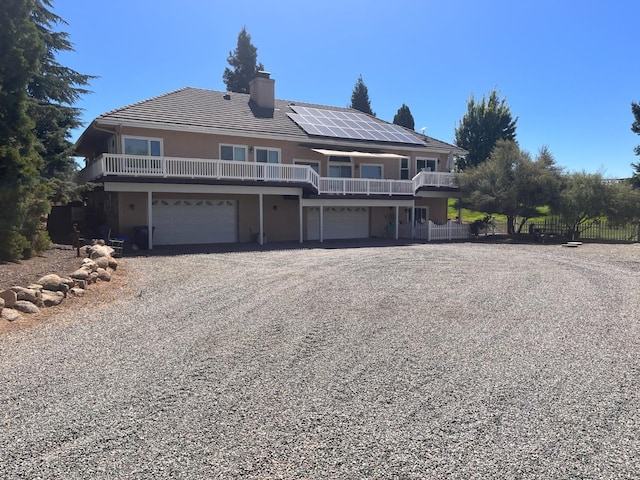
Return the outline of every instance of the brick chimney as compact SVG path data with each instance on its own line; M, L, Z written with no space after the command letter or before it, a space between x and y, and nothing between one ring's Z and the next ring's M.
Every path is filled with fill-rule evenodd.
M275 80L271 79L269 72L259 71L254 79L251 80L249 84L250 96L250 100L254 102L259 108L266 109L273 111L275 106Z

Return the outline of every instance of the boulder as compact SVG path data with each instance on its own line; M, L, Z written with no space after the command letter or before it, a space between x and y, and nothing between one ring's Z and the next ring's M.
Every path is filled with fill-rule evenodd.
M44 276L37 281L38 285L42 285L42 289L52 291L57 291L61 288L62 282L61 277L55 274L50 274Z
M49 306L59 305L63 300L65 296L62 292L58 291L42 290L42 299L45 307L51 307Z
M98 276L97 278L102 281L110 281L111 279L111 274L108 272L103 268L98 268L97 272Z
M91 272L89 269L82 267L71 274L70 277L73 279L80 280L84 280L86 281L88 279Z
M81 268L84 268L92 272L93 271L97 270L98 266L95 260L89 259L88 258L83 260Z
M109 259L110 257L105 256L103 257L98 257L98 258L94 260L98 268L100 268L105 269L109 267Z
M36 314L40 312L39 308L30 301L22 300L18 300L13 308L18 311L23 313Z
M41 294L39 290L32 289L16 286L10 288L16 293L17 297L17 301L27 301L37 306L42 306Z
M114 252L113 248L105 245L94 245L87 248L87 250L91 259L95 259L101 257L105 257L111 256Z
M108 267L115 271L116 270L118 265L118 261L114 258L110 256L109 258L108 256Z
M77 297L81 297L84 296L85 290L82 288L77 287L73 287L70 291L71 294Z
M0 317L10 322L12 322L21 318L21 317L20 313L16 310L12 308L4 308L0 313Z
M17 295L14 291L9 289L10 290L5 290L1 292L0 291L0 296L4 301L5 307L10 308L12 308L17 300Z

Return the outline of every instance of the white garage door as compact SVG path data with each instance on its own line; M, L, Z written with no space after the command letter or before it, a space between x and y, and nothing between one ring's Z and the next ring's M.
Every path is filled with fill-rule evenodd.
M323 217L324 227L324 239L336 239L369 238L369 211L368 207L324 207L324 213ZM307 240L320 240L319 220L319 207L309 207L307 214Z
M155 227L153 235L153 244L160 245L206 244L213 243L229 243L237 241L237 200L185 199L154 199L153 204L153 226Z

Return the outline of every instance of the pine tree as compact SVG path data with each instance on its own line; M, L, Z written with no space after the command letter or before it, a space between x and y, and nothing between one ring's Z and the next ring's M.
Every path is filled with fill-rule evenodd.
M373 116L376 114L372 111L368 93L368 89L364 83L361 74L357 80L352 93L351 100L350 108L352 108Z
M82 124L80 119L81 110L73 106L80 97L89 92L85 88L92 76L81 74L74 70L59 64L56 59L57 52L74 51L67 32L59 32L52 30L59 25L67 25L64 20L50 11L51 0L37 0L31 13L31 19L36 28L45 48L40 59L40 68L27 85L27 91L30 98L28 113L35 122L35 131L38 142L36 146L45 163L41 173L47 179L55 178L65 181L69 181L76 168L75 163L70 155L73 146L69 139L71 131Z
M28 256L31 244L38 234L40 214L47 212L46 192L38 175L43 162L35 149L34 124L27 114L29 103L27 92L28 83L38 71L45 47L30 16L34 2L27 0L4 0L0 5L0 86L0 233L0 260L14 260Z
M498 140L516 140L516 126L517 118L513 119L510 111L510 107L506 105L506 99L499 99L497 90L490 91L489 98L483 97L481 102L476 102L472 94L467 103L468 110L455 131L455 141L456 145L468 151L468 155L458 161L458 167L462 170L467 167L478 165L488 159Z
M414 130L415 126L414 118L413 117L408 106L403 103L401 107L398 110L395 116L394 115L393 123L404 127L409 129Z
M244 93L249 93L249 83L256 75L258 71L264 70L263 63L257 63L257 49L251 42L251 37L247 32L244 26L238 36L237 45L235 51L229 53L227 61L233 70L227 67L223 73L223 80L229 92Z

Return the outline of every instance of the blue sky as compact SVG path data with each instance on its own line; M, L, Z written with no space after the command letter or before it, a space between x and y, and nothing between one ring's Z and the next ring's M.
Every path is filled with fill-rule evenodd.
M548 145L558 164L568 171L602 172L608 177L628 177L631 173L630 163L640 160L632 153L640 138L629 130L633 120L629 103L640 100L640 64L637 53L637 20L640 16L640 2L633 0L519 0L397 0L391 1L329 0L317 1L119 0L99 1L55 0L54 11L69 23L60 29L69 32L76 52L60 54L59 61L81 72L100 76L90 84L93 93L82 98L78 106L84 109L83 118L87 124L100 113L185 86L225 90L222 75L229 52L235 48L239 31L245 25L258 51L258 59L274 77L277 98L348 107L356 79L362 74L376 116L390 122L403 102L409 106L418 129L426 127L426 134L448 142L454 141L454 129L464 114L470 93L478 99L497 87L517 118L517 138L522 148L535 155L541 146Z

